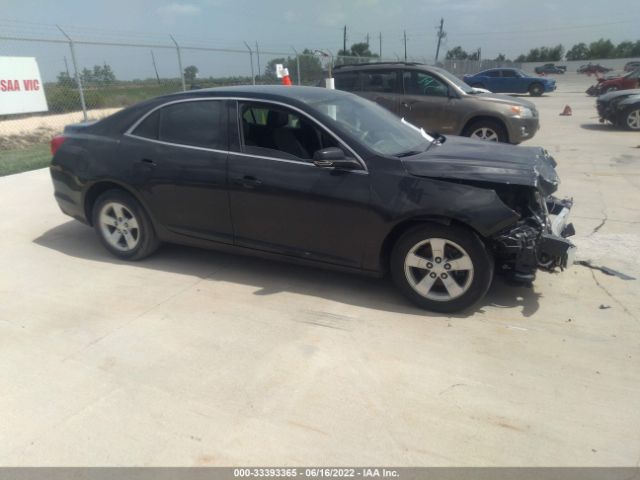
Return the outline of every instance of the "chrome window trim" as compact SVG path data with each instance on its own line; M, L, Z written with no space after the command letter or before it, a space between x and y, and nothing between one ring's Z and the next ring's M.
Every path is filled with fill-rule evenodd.
M147 112L136 121L123 135L126 136L156 143L219 153L240 154L250 157L304 164L314 166L313 163L302 160L296 161L250 154L243 152L235 152L227 150L221 150L184 144L176 144L159 140L139 136L132 133L145 119L157 110L173 104L196 101L221 101L230 100L238 102L248 102L267 103L277 105L294 110L313 122L326 132L341 144L345 146L348 150L360 164L365 172L368 173L368 169L363 159L343 140L336 134L323 124L302 110L296 107L286 103L277 101L257 98L233 97L205 97L201 98L194 98L180 99L167 102L157 106Z

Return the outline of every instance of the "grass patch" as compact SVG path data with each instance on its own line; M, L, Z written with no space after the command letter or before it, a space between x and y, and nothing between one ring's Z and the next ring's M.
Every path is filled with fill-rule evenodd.
M4 176L42 168L48 166L51 160L51 156L49 143L40 143L23 148L8 150L0 150L0 176Z

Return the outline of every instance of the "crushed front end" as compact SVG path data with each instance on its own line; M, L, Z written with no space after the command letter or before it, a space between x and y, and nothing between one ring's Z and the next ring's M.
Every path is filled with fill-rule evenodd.
M510 274L514 280L526 283L532 282L538 269L552 272L558 269L563 270L573 264L576 247L567 238L575 234L574 226L567 220L573 203L571 199L559 199L551 195L543 199L539 192L532 192L530 203L526 208L526 212L517 223L503 230L493 237L492 244L499 271Z

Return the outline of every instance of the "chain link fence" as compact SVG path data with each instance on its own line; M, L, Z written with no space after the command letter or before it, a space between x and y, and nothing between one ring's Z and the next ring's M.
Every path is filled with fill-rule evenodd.
M0 115L0 160L20 162L43 162L49 159L48 142L68 124L96 120L134 103L161 95L185 90L229 85L276 84L281 82L276 76L275 65L280 63L288 68L293 83L299 85L323 86L329 70L337 65L396 60L373 57L339 57L326 50L298 50L293 47L288 51L262 50L259 45L246 43L218 48L205 43L183 43L172 36L156 38L152 41L128 41L96 40L96 31L89 35L81 31L68 32L58 27L36 28L31 35L0 34L0 56L35 57L39 67L48 107L47 112L13 115ZM492 66L486 62L457 62L443 62L444 68L460 75ZM411 62L427 63L425 58L408 58Z

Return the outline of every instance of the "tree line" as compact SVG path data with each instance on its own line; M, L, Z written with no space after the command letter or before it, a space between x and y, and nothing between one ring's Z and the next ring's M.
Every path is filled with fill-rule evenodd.
M562 44L532 48L525 54L521 54L513 60L518 63L529 62L548 62L561 61L565 59L568 61L640 57L640 40L634 41L622 41L616 45L609 39L602 38L589 44L582 42L576 44L566 51ZM461 46L457 46L447 51L445 58L448 60L479 60L479 51L470 52L465 51ZM500 54L493 60L502 61L509 61L504 54Z

